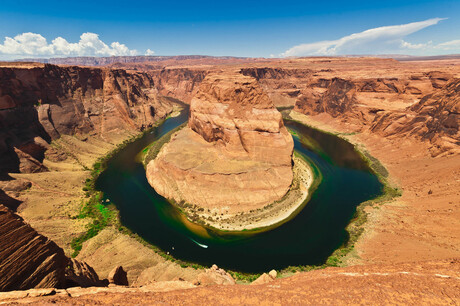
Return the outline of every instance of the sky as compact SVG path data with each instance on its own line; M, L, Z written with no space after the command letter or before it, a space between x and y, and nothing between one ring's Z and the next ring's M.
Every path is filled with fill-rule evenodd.
M22 58L84 56L145 55L202 55L256 57L279 57L321 55L397 54L420 55L460 54L460 0L357 1L353 0L343 1L310 1L272 0L258 1L247 0L219 1L156 1L136 0L128 1L82 0L78 1L52 0L33 1L25 0L0 0L0 60L10 60Z

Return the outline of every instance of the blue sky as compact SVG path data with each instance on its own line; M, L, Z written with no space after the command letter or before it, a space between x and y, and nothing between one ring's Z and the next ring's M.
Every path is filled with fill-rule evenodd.
M244 56L252 57L396 53L422 55L460 53L460 0L374 1L250 1L118 1L54 1L0 0L0 59L32 57L138 55L150 54L161 55L194 54Z

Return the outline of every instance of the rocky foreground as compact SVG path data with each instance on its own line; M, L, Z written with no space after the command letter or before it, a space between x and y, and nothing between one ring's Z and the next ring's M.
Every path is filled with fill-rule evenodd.
M149 182L159 194L176 202L196 205L196 209L207 210L211 213L226 214L235 214L259 209L282 198L290 188L293 179L292 164L293 141L292 137L284 126L281 115L254 79L237 73L217 73L208 75L200 85L200 89L191 102L188 126L174 135L169 143L163 146L157 157L148 163L146 170Z
M121 287L56 290L28 291L5 293L0 293L0 300L7 303L24 302L35 304L69 304L73 305L110 304L136 305L140 304L221 305L290 305L294 304L309 305L338 305L347 304L385 305L392 304L436 305L455 305L460 303L460 263L456 260L447 260L439 262L425 262L388 265L357 266L345 268L333 268L297 274L287 278L274 280L267 276L267 281L254 286L242 285L217 285L210 287L196 287L188 282L180 281L159 282L139 288L131 288Z

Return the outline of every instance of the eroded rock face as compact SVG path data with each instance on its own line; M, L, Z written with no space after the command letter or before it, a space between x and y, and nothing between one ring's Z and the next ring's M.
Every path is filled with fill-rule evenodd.
M171 105L164 99L157 97L157 91L154 87L154 81L151 76L145 73L128 73L124 70L118 69L70 67L61 67L53 65L46 65L39 67L28 68L19 66L0 67L0 172L34 172L47 170L40 165L50 141L64 135L87 134L103 135L114 131L139 130L148 127L171 110Z
M183 201L209 209L217 208L230 212L235 212L256 209L280 199L288 190L292 181L292 171L291 160L293 149L293 139L283 124L282 117L266 94L262 90L255 79L235 73L209 74L203 81L197 94L192 100L188 127L184 128L173 137L170 143L164 146L156 158L147 165L147 178L158 193L177 202Z
M453 78L440 90L433 94L424 96L420 101L409 108L404 112L382 112L376 117L371 129L374 132L379 133L387 137L413 135L429 140L433 144L432 151L433 155L438 155L445 152L454 153L460 153L460 79Z
M275 108L272 102L254 79L237 74L227 76L218 74L214 74L207 77L200 87L200 90L192 100L190 108L190 116L188 126L208 142L214 142L221 145L230 155L249 155L250 159L260 161L265 161L280 165L290 165L293 146L292 138L284 126L281 115Z
M19 216L6 207L0 204L0 291L23 290L34 288L54 288L106 286L109 282L101 281L94 269L85 262L67 258L61 248L52 241L44 236L39 234L31 227ZM11 183L5 185L14 189L23 188L18 184Z
M65 285L65 269L69 262L62 249L49 239L39 234L22 220L20 217L2 205L0 205L0 291L21 290L33 288L46 288L61 287Z
M155 82L155 87L161 95L174 97L184 102L189 103L198 90L200 84L208 72L206 70L198 69L178 68L176 69L169 69L153 70L149 72Z
M296 103L296 110L306 114L312 114L325 112L331 114L334 118L351 110L353 105L357 102L355 97L356 87L354 83L340 78L334 78L331 80L320 79L316 85L318 88L326 89L324 92L306 91L299 99Z

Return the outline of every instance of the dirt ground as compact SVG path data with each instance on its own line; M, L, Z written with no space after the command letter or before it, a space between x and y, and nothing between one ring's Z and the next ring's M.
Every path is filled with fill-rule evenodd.
M168 291L155 289L151 292L113 293L102 293L81 295L76 297L62 296L51 296L23 299L18 301L44 305L52 304L73 305L104 304L121 305L157 305L161 304L172 305L311 305L348 305L352 304L383 305L403 304L418 305L456 305L460 303L460 263L457 259L438 262L424 262L390 265L378 265L358 266L343 268L330 268L304 273L300 273L288 278L278 279L266 284L253 286L242 285L201 287L196 288ZM10 299L10 303L17 302Z

